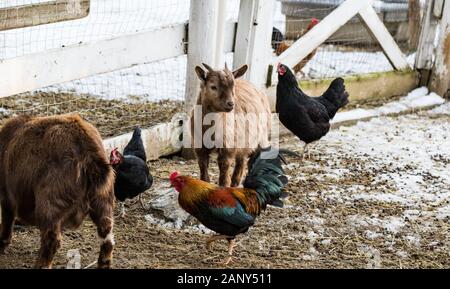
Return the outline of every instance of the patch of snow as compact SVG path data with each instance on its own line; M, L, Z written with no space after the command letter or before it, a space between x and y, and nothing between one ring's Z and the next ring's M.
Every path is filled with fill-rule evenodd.
M331 244L331 239L325 239L321 241L321 244L325 246L327 246Z
M168 183L161 183L153 189L154 194L152 199L149 203L150 208L161 211L166 219L171 220L169 221L177 222L181 224L189 218L189 214L182 209L181 208L178 203L178 193L172 188L168 187Z
M450 102L447 102L435 108L428 111L426 112L430 115L450 115Z
M396 255L404 259L408 258L409 256L409 254L407 252L403 251L398 251L397 250Z
M381 268L381 255L379 250L370 246L364 245L363 245L358 248L360 252L364 253L366 257L368 260L366 267L368 269L374 269Z
M406 96L397 101L387 103L380 107L372 109L356 109L348 111L342 112L338 112L330 123L339 123L347 121L351 121L378 116L381 116L398 113L405 112L411 109L418 109L435 105L443 104L446 100L434 93L430 93L426 87L422 87L416 89L411 92Z
M307 232L306 236L308 240L312 243L316 241L316 239L320 236L314 232L310 230L310 231Z
M374 192L370 194L366 193L363 193L355 195L354 198L356 200L367 200L372 201L391 202L396 202L405 204L408 203L408 200L402 197L395 194L390 193Z
M368 239L372 240L383 236L382 234L372 231L368 230L367 230L365 231L364 232L364 236Z
M389 233L397 233L406 225L402 218L394 216L389 216L382 219L370 216L358 215L352 215L347 218L347 223L356 227L369 228L367 229L374 228L380 228L385 230ZM369 236L373 237L372 231L369 235ZM365 233L369 232L366 229Z
M380 51L375 52L347 51L337 51L331 46L320 46L315 55L305 66L302 71L307 78L315 78L332 77L349 74L357 74L375 72L384 72L393 70L392 66L384 54ZM414 62L415 54L411 54L406 58L411 66Z
M446 205L446 206L441 207L437 209L436 216L439 219L449 219L450 221L450 205Z
M416 247L420 247L421 242L420 241L420 236L414 235L415 236L409 235L402 237L412 245Z
M398 233L405 225L405 223L402 218L393 216L391 216L384 220L383 219L382 225L388 232L393 233Z
M0 107L0 115L2 115L6 116L10 115L10 112L6 109L2 107Z

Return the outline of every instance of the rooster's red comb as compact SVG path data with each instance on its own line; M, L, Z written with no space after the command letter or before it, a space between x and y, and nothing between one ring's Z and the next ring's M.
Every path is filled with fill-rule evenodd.
M172 181L177 177L179 176L179 172L175 171L171 173L169 178L170 180L171 181Z
M311 23L315 25L315 24L319 23L319 20L316 18L312 18L311 21Z

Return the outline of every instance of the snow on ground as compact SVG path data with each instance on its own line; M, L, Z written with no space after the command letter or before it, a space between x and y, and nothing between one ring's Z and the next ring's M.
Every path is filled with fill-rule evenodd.
M450 216L450 127L448 118L440 119L428 118L433 112L442 115L450 115L450 103L443 103L443 98L437 98L425 88L420 88L413 91L404 98L374 110L387 112L386 107L397 107L400 103L411 109L411 104L429 104L428 98L434 99L433 104L442 104L432 110L394 117L380 115L368 121L361 121L351 126L342 126L338 129L331 131L313 147L313 154L319 154L322 162L309 161L302 163L293 162L286 166L291 182L302 183L313 178L318 183L331 184L319 192L313 191L308 193L308 200L324 199L333 203L350 204L355 202L382 203L392 204L403 208L404 214L385 217L374 215L355 214L347 217L348 226L364 227L364 234L370 239L379 237L382 232L393 234L401 232L406 225L406 220L428 219L431 225L433 219L448 221ZM152 205L153 209L163 210L170 227L185 228L186 216L181 213L177 217L176 208L166 205L176 203L176 193L166 185L164 190L156 196ZM298 219L320 227L326 222L321 214ZM289 139L285 145L294 149L304 145L296 139ZM366 181L358 180L352 183L350 176L357 175L356 179L363 178L366 173L370 175ZM285 208L291 210L298 208L295 204L288 204ZM152 223L162 221L148 217ZM355 114L361 117L367 117L367 114ZM351 115L356 111L350 111L345 115ZM390 112L397 113L398 109ZM156 191L161 191L159 187Z
M428 111L429 114L432 115L439 115L441 114L446 115L450 115L450 102L446 102L446 103L433 109Z
M406 96L397 101L391 102L379 107L372 109L358 109L337 113L335 117L333 118L332 123L339 123L347 121L356 120L360 119L399 113L405 112L412 109L417 109L442 104L446 101L443 98L433 92L429 94L429 90L425 87L421 87L412 91ZM447 107L443 106L438 109L444 109Z
M131 33L157 29L164 26L187 22L189 15L189 0L132 0L92 0L89 16L83 19L25 28L0 32L0 60L81 43L86 43ZM55 92L74 92L78 94L88 94L100 97L104 99L118 99L128 101L155 101L167 99L174 100L183 100L185 91L186 55L175 58L139 65L124 69L52 86L41 90ZM317 54L304 69L305 76L311 78L319 78L358 73L391 71L392 67L386 57L380 52L366 52L336 51L332 46L320 47ZM285 17L281 12L281 3L276 1L274 25L283 32L285 27ZM236 19L238 15L239 0L227 1L228 7L228 19ZM4 7L34 3L39 3L40 0L9 0L0 2L0 7ZM227 63L232 64L232 53L227 56Z
M269 208L261 214L253 228L246 234L238 239L241 244L237 252L252 252L249 256L262 256L262 260L283 260L281 266L307 267L372 268L424 267L439 268L448 267L450 238L450 106L446 102L433 109L423 111L419 110L398 116L378 116L368 120L362 120L353 125L342 126L329 132L325 137L310 147L311 158L303 160L288 157L289 165L284 167L289 179L287 190L289 196L285 201L284 208ZM155 163L155 175L163 184L152 191L150 205L154 209L145 217L148 222L171 232L180 231L205 239L209 231L201 227L193 220L174 218L176 208L176 193L167 185L167 174L173 170L196 176L198 169L195 161L180 162L174 160ZM297 138L290 136L282 139L279 146L302 153L303 144ZM405 98L412 100L428 93L421 89L412 93ZM216 164L211 165L211 176L215 182L218 175ZM160 205L163 199L172 199L174 206Z
M7 109L0 107L0 116L2 115L6 116L9 115L9 111Z
M393 70L392 66L382 51L375 52L359 51L334 51L332 46L319 47L316 54L307 64L302 70L306 77L311 78L318 78L338 76L350 74L356 74L374 72L384 72ZM415 55L415 52L407 56L407 60L410 66L413 67Z

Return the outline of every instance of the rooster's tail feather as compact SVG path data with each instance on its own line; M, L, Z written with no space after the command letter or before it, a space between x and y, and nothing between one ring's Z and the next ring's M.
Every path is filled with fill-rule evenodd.
M258 200L261 206L264 208L268 205L283 207L283 202L279 199L287 197L287 193L281 190L288 184L288 180L282 168L282 163L287 163L283 155L299 156L297 154L291 151L280 149L278 150L270 148L262 149L255 153L249 162L248 168L249 167L247 176L244 182L244 187L255 190L258 194Z

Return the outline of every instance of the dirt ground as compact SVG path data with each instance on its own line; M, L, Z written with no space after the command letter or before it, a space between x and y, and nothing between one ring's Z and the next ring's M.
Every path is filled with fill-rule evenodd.
M333 130L310 149L310 158L304 160L289 158L289 165L285 167L290 180L287 190L289 194L284 208L268 208L246 235L239 237L234 261L227 266L233 268L450 268L450 114L448 110L426 111L395 117L383 117ZM137 202L127 204L127 218L116 219L115 232L117 246L114 253L114 268L222 268L220 262L226 255L226 242L217 242L210 253L204 247L208 234L191 221L178 226L156 209L143 209ZM83 268L96 261L99 248L95 228L89 220L78 230L64 233L62 246L55 259L55 267L65 267L70 259L69 250L77 250L81 255L81 264ZM35 228L16 227L11 245L4 255L0 255L0 268L27 268L32 266L39 244L39 233ZM156 196L161 184L167 185L168 174L174 170L196 176L198 168L195 161L186 161L177 156L150 162L152 173L155 177L155 186L145 194L144 199L148 203ZM293 137L281 139L281 146L302 153L302 143ZM212 165L213 179L217 179L217 167Z
M18 114L27 114L35 116L45 116L68 113L77 112L84 118L95 125L99 130L103 137L108 137L115 136L129 132L137 125L146 128L164 122L169 122L175 113L182 112L183 108L183 103L179 101L144 102L141 98L129 96L130 102L126 102L118 100L105 100L94 96L86 95L78 95L73 93L36 92L38 93L25 93L18 96L13 96L4 98L0 98L0 125L7 119L12 116ZM356 108L367 108L377 106L389 101L395 100L400 97L386 99L380 98L366 100L354 101L345 107L345 111Z
M160 123L169 121L175 113L182 111L182 102L174 101L144 102L141 99L130 97L131 102L126 102L118 100L104 100L94 96L84 95L79 95L72 93L39 92L37 93L28 93L4 98L0 98L0 124L12 115L19 114L27 114L35 116L45 116L76 112L88 121L95 125L99 130L103 137L108 137L123 134L132 131L136 125L146 128Z

